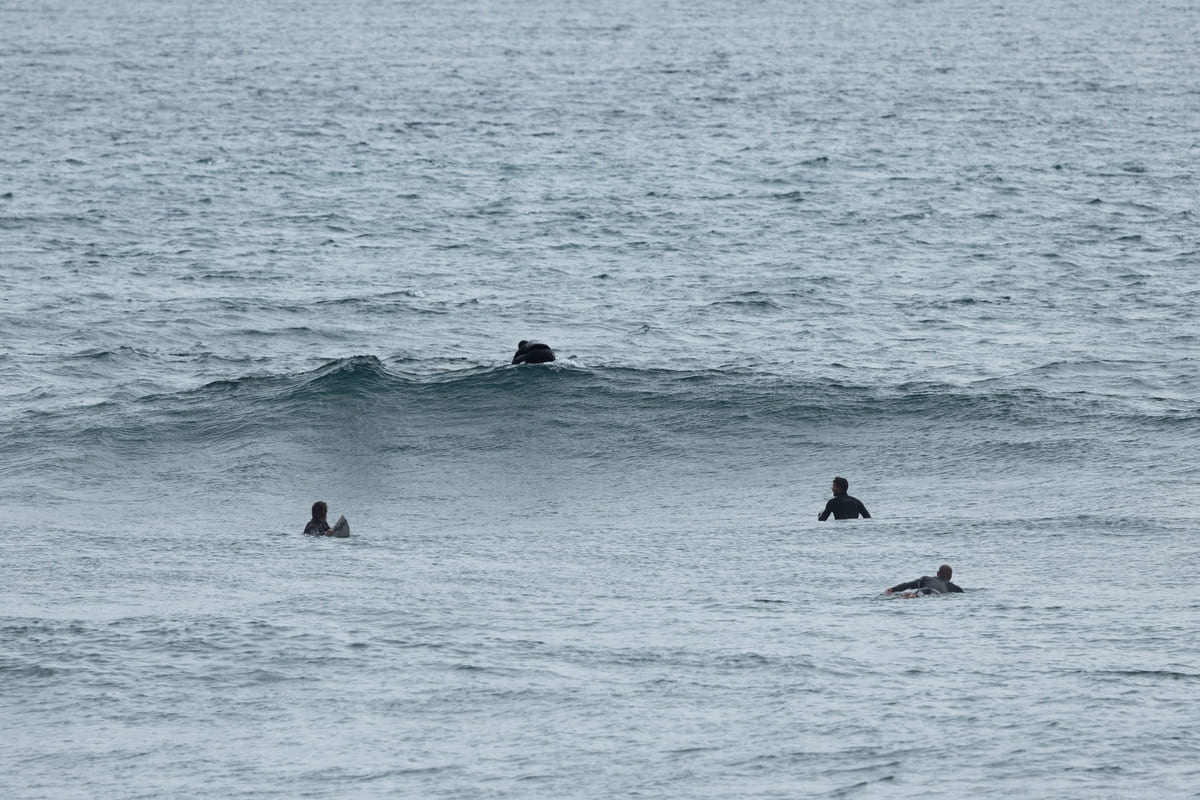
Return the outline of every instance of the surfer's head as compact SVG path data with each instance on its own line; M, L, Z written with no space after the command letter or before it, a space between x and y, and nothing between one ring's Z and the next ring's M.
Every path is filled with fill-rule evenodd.
M832 484L835 494L840 494L845 493L848 489L848 480L843 477L834 477Z
M312 519L324 521L327 515L327 504L323 501L317 501L312 506Z
M528 344L529 344L527 340L521 340L517 345L518 351L525 349Z
M951 580L952 574L952 568L948 565L944 564L939 567L937 574L937 578L947 581Z

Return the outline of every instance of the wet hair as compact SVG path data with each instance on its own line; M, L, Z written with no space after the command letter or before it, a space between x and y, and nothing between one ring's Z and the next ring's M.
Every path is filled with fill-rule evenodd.
M833 477L833 483L837 486L843 491L847 491L849 485L848 480L843 477Z
M953 573L952 569L949 565L943 564L938 568L937 577L940 579L948 581L951 579Z
M323 501L317 501L312 506L312 518L315 520L325 520L327 515L327 504Z

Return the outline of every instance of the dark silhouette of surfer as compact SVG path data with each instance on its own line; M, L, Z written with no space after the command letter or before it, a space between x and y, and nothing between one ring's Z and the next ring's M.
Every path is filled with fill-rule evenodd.
M555 361L555 355L552 349L544 343L523 340L519 342L517 350L512 360L511 364L536 363L546 363Z
M952 574L952 568L948 565L944 564L938 569L936 577L924 576L916 580L896 585L885 590L886 595L896 592L903 592L902 597L909 598L926 595L953 593L961 593L965 591L950 581Z
M349 536L349 526L344 516L340 517L335 525L331 527L327 520L327 504L321 500L312 504L312 518L303 530L305 535L327 536L345 538Z
M833 478L832 486L833 496L827 503L826 507L818 516L819 521L825 521L831 514L837 519L854 519L860 517L867 518L871 516L861 501L847 494L848 486L848 480L839 476Z

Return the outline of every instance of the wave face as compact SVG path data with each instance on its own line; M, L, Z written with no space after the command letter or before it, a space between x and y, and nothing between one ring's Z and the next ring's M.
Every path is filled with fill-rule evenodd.
M576 363L470 368L413 373L410 362L355 355L298 374L261 374L213 382L193 389L39 413L27 409L4 437L5 450L23 455L8 471L11 503L31 492L72 505L116 491L131 503L130 479L142 475L151 505L166 491L224 494L236 487L266 492L291 485L314 464L336 462L344 472L325 480L334 487L357 482L366 471L381 475L437 472L440 485L457 497L483 494L479 502L504 503L509 490L497 476L538 485L541 492L622 496L635 491L630 484L653 473L657 484L676 482L676 491L703 493L717 483L734 492L751 492L795 480L826 481L825 472L851 472L871 483L889 483L897 493L921 481L934 480L979 495L979 475L1008 472L1027 489L991 500L997 513L1018 513L1028 487L1050 484L1065 472L1085 472L1105 486L1119 470L1153 469L1166 452L1182 453L1200 418L1194 404L1132 396L1127 390L1051 391L1015 382L981 381L959 386L931 383L876 386L810 381L737 369L695 371L582 366ZM1036 372L1037 382L1053 385L1044 375L1111 372L1099 365L1050 365ZM1142 460L1130 442L1155 442L1153 459ZM1077 488L1074 502L1092 508L1103 499Z

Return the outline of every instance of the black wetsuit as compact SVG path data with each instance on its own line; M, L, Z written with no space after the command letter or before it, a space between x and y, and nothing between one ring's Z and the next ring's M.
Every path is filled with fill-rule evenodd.
M861 501L847 494L843 493L830 498L823 512L819 514L818 521L825 521L832 513L835 519L853 519L859 517L867 518L871 516Z
M324 520L320 520L312 519L306 526L304 530L304 534L313 535L324 535L329 531L331 526Z
M511 364L534 363L546 363L555 361L555 354L549 346L543 343L523 341L519 343L518 348L512 360Z
M894 593L912 590L918 590L918 594L931 594L960 593L965 591L952 582L936 577L924 576L918 579L892 587L890 591Z

